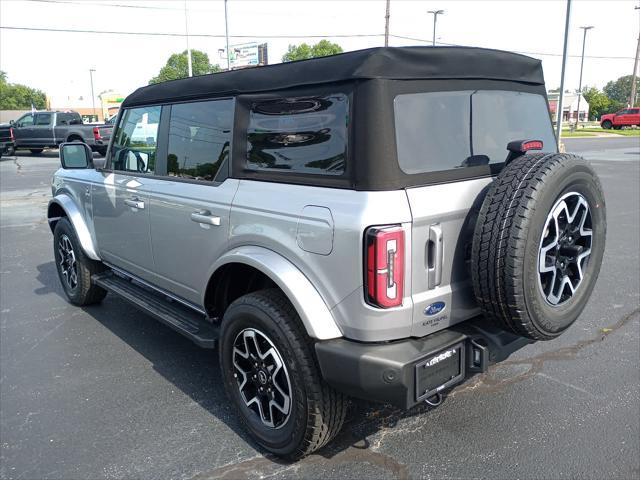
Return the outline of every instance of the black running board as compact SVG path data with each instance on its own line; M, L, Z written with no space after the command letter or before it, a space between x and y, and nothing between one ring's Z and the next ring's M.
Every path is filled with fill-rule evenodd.
M219 330L217 326L206 320L205 316L178 302L172 301L164 295L127 278L122 277L112 272L106 272L92 276L92 282L97 285L129 302L136 307L188 338L201 347L209 349L215 348L219 334Z

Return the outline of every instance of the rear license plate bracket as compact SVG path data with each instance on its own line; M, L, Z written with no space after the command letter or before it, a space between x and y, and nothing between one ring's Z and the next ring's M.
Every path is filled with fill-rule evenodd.
M415 383L416 401L422 401L430 397L463 381L465 377L465 346L464 342L459 342L430 355L417 363L415 367Z

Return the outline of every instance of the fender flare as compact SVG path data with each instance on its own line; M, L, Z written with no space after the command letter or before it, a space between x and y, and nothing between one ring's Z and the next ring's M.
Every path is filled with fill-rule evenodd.
M291 262L279 254L264 247L252 246L242 246L233 249L222 255L214 264L209 279L222 266L232 263L244 264L257 269L270 278L285 294L296 310L309 336L321 340L338 338L343 336L328 307L318 292L305 275Z
M83 216L71 197L66 194L59 194L49 201L47 209L48 222L53 233L54 225L61 217L55 216L50 216L49 212L54 203L63 209L67 217L71 222L83 250L86 255L91 259L99 261L101 260L88 227Z

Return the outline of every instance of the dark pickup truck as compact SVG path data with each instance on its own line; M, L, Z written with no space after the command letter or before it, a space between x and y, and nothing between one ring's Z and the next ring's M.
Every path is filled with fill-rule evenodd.
M10 124L15 140L15 149L28 149L34 154L39 154L46 148L56 148L61 144L67 142L83 142L90 146L92 150L102 155L106 153L110 137L113 129L113 125L97 125L83 124L81 116L77 112L69 111L65 112L55 111L40 111L26 114Z
M0 158L4 155L12 156L14 152L15 148L13 130L9 124L2 124L0 127Z

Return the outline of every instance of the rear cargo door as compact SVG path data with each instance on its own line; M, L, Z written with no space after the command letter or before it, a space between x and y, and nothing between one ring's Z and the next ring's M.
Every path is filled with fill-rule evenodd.
M508 153L506 146L511 140L526 139L542 140L547 151L556 151L546 100L543 95L521 92L497 90L466 90L456 91L416 93L398 95L394 101L396 135L399 165L406 174L437 173L438 183L406 189L412 215L412 296L414 305L412 335L423 336L475 316L479 313L475 302L469 269L473 236L477 215L492 178L503 166Z

